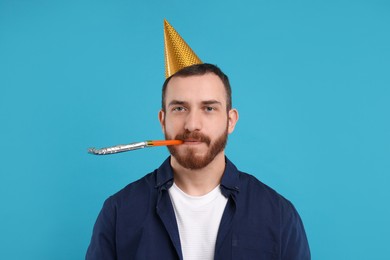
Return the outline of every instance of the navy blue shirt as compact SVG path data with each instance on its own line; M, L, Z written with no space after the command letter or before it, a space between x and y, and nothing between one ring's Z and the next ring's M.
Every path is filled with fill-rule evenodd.
M220 186L222 194L229 198L220 223L215 249L215 259L225 260L234 259L263 259L304 260L311 259L308 243L302 222L293 205L287 200L251 175L241 172L226 158L226 165ZM92 238L86 255L86 259L175 259L183 259L182 254L178 229L172 204L168 192L173 183L173 172L168 158L158 169L126 187L106 200L94 226Z

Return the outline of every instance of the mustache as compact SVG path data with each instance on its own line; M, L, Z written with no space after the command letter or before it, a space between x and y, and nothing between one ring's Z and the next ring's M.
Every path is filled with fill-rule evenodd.
M186 131L186 132L179 134L178 133L175 137L175 139L182 140L187 140L189 139L194 140L199 142L203 142L207 144L208 146L211 142L211 139L207 136L203 134L200 132L192 132Z

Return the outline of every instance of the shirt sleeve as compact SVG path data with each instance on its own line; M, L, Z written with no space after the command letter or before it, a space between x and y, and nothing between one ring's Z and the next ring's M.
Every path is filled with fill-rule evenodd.
M287 200L287 204L283 207L282 218L282 259L295 260L310 260L311 256L308 242L302 221L298 213L293 205Z
M115 215L116 213L115 208L112 204L112 198L108 198L105 202L99 214L95 224L93 230L91 241L86 254L86 260L107 260L116 259L116 254L115 231Z

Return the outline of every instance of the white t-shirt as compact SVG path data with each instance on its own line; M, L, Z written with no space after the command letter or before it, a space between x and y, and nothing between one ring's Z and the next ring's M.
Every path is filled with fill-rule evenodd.
M183 256L184 260L200 260L214 259L214 254L217 235L223 212L227 203L227 199L222 194L219 186L218 186L206 195L200 196L191 196L185 193L174 184L169 190L169 192L173 205L178 226Z

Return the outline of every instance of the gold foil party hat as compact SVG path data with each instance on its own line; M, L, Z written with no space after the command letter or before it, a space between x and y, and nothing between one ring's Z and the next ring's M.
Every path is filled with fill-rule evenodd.
M202 62L189 46L176 31L168 22L168 21L164 19L164 39L165 49L164 47L165 53L165 74L167 79L169 77L181 69L188 66L196 64L201 64Z

